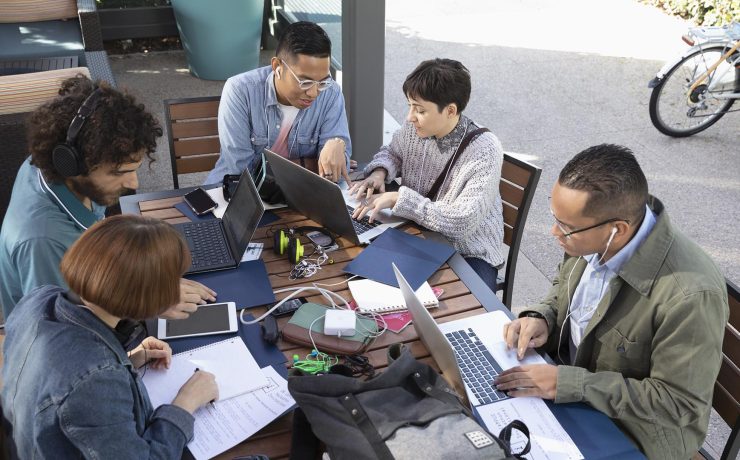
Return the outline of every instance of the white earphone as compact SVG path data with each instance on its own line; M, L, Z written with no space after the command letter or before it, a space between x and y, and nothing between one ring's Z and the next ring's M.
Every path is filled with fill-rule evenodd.
M568 275L566 287L567 291L567 298L568 302L567 307L567 313L563 321L560 332L557 345L557 351L558 357L562 363L563 361L560 355L560 345L562 338L563 330L569 317L570 318L573 311L571 308L571 304L572 300L570 297L570 285L571 277L576 266L578 262L576 259L576 262ZM597 265L600 264L608 250L611 243L614 237L618 231L617 227L613 227L610 233L610 236L608 240L604 251L601 256L597 262ZM582 258L579 255L578 259Z
M281 79L280 70L280 68L276 68L275 72L278 79Z

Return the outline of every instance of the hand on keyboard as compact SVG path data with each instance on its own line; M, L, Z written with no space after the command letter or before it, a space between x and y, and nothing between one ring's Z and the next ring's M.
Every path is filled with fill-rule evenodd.
M369 222L373 222L378 212L384 209L392 209L395 205L398 199L399 192L387 192L378 194L372 195L367 199L361 200L358 206L356 207L352 217L355 219L362 219L367 214L369 218Z
M506 391L509 397L526 397L530 396L539 397L545 399L555 399L558 376L558 367L550 364L534 364L514 367L502 372L494 380L497 389L501 391Z

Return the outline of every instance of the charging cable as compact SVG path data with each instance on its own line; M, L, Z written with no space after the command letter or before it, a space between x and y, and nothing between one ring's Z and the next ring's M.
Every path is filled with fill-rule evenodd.
M286 302L306 291L316 291L329 301L331 308L351 310L347 301L343 297L336 293L327 289L321 288L314 284L313 286L305 286L284 288L274 291L274 295L287 292L293 292L277 303L261 316L251 321L245 320L244 315L246 309L241 310L239 318L242 323L246 325L255 324L266 318L267 316ZM357 323L363 331L366 338L376 338L381 336L387 329L387 325L383 316L373 312L363 313L354 312L357 317L373 319L377 324L379 319L380 330L371 330L361 322ZM320 319L324 319L325 314L313 320L309 328L309 337L316 350L316 346L311 333L313 325ZM341 302L342 308L335 301L336 298Z

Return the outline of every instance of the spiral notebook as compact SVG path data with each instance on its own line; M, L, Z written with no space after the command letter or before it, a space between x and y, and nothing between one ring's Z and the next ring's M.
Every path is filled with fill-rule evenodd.
M173 355L169 369L147 369L142 378L154 408L164 404L170 404L174 399L182 385L190 378L197 369L206 371L215 375L219 391L219 400L215 403L267 386L269 382L241 338L239 336L193 349Z
M368 279L357 280L349 281L348 285L354 299L361 313L369 312L378 313L382 313L407 310L404 299L400 289ZM428 308L438 307L438 300L428 282L424 282L416 291L416 294L424 306Z

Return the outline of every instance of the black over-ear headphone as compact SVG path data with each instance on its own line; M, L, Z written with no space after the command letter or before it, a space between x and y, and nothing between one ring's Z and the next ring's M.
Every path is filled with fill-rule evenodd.
M53 166L57 173L64 177L71 177L78 176L85 173L87 168L85 167L84 158L77 146L77 138L88 117L93 113L102 92L101 88L96 88L86 99L80 107L68 128L65 142L57 145L53 148L52 155Z
M299 235L303 235L308 231L317 231L328 236L331 240L330 246L335 244L335 238L325 229L321 227L309 226L298 227L278 230L273 234L273 250L277 255L282 255L287 253L289 261L294 264L299 263L304 254L304 247L300 240Z

